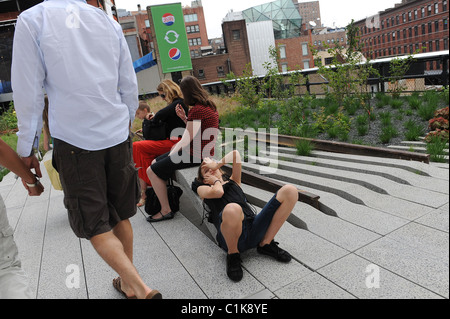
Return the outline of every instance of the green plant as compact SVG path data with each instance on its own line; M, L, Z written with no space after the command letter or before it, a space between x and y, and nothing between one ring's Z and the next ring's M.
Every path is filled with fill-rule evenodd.
M13 102L10 102L8 110L5 111L0 117L0 131L4 131L13 130L17 128L17 120L16 113L15 111Z
M384 144L386 144L390 142L392 138L396 137L398 136L398 132L396 128L391 125L389 125L384 127L383 126L380 136L380 141Z
M253 75L253 71L249 62L243 71L243 75L239 77L232 72L228 74L222 82L225 85L230 85L228 80L235 80L237 98L242 105L252 108L258 106L260 101L262 98L262 92L258 89L259 85L256 78Z
M388 91L391 93L394 98L398 98L400 95L406 88L404 84L403 78L409 70L411 65L415 60L411 53L408 57L404 58L396 57L391 60L389 67L390 78L389 79L389 87ZM420 48L413 53L416 54L420 52Z
M379 115L382 126L386 127L387 126L391 125L392 121L392 114L389 112L380 112Z
M399 99L392 99L389 104L390 104L390 106L394 109L399 109L403 104L403 100Z
M430 138L430 142L427 145L427 151L429 155L430 153L430 160L434 162L445 162L445 155L444 151L447 147L447 141L446 141L438 136L434 136Z
M405 133L405 137L407 141L418 141L419 137L423 136L424 132L424 128L423 127L412 120L408 120L404 125L407 130Z
M368 125L358 125L357 128L358 134L359 136L363 136L367 135L369 129Z
M310 156L311 152L314 150L314 146L312 142L308 140L300 140L296 143L297 155L304 156Z
M437 106L432 101L420 106L417 111L417 113L423 120L427 121L433 118L436 111Z

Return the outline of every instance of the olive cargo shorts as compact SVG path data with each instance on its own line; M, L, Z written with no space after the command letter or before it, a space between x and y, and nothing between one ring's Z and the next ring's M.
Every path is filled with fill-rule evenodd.
M119 222L130 218L137 213L137 204L140 198L140 186L136 169L132 156L132 143L130 139L114 147L98 151L88 151L76 147L58 139L54 139L54 150L53 157L55 166L59 172L64 192L64 203L69 215L69 221L72 229L77 237L89 239L95 236L111 231Z

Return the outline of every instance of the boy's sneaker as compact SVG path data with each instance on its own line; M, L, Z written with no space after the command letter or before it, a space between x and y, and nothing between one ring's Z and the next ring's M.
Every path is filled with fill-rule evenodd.
M258 246L257 251L258 253L270 256L281 262L286 263L290 262L292 258L290 254L286 251L277 246L279 243L272 240L272 242L262 247Z
M243 278L243 271L241 265L241 260L239 252L234 254L228 254L227 257L227 274L229 278L233 281L238 282Z

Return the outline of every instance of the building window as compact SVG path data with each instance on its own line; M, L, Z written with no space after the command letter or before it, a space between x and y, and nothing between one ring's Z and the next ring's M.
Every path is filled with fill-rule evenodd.
M402 15L402 19L405 24L406 21L406 15L404 12Z
M435 11L434 9L435 13L435 14L439 13L439 7L438 3L435 3L434 6Z
M198 33L200 32L199 27L199 25L192 25L190 26L186 26L186 30L188 34L193 33Z
M409 12L408 13L408 21L411 21L412 19L412 15L411 11Z
M428 13L427 14L429 17L432 13L432 6L430 5L428 5L427 10Z
M439 21L435 21L435 32L438 32L439 30Z
M223 66L219 66L218 65L217 70L218 77L224 77L225 75L224 69Z
M422 35L425 35L426 31L426 25L424 24L422 24Z
M308 51L308 45L307 43L303 43L302 46L302 52L303 56L307 56L309 54Z
M198 21L198 17L197 14L187 14L189 15L185 15L184 18L186 23L193 22L194 22Z
M409 38L412 38L412 28L409 28L408 30Z
M309 69L310 67L309 61L303 61L304 67L304 69Z
M443 10L444 12L447 11L447 0L444 0L443 3Z
M414 10L414 19L417 20L418 18L418 10L416 10L418 9Z
M414 34L417 38L418 34L419 36L418 31L418 26L415 26L414 29Z
M436 51L440 51L440 42L441 41L437 40L435 42Z
M433 50L433 45L432 41L429 41L429 52L432 52Z
M448 29L448 19L444 19L443 22L443 29L446 30Z
M195 38L191 39L188 39L189 45L190 46L198 46L202 45L202 43L201 38Z
M205 78L205 74L204 69L199 69L198 72L198 76L200 79Z
M147 20L146 18L145 23L146 28L150 28L150 23L148 19Z
M282 45L284 46L279 46L279 49L280 59L286 59L286 46Z
M428 33L430 33L431 35L432 31L432 24L430 21L428 24Z
M449 48L448 44L448 40L446 37L443 41L444 45L444 50L448 50Z
M232 33L232 39L235 40L240 40L240 30L233 30Z
M282 72L284 73L288 72L288 65L287 63L283 63L281 64Z
M400 21L400 19L398 15L396 17L396 24L399 25Z
M421 18L424 18L425 16L425 7L422 7L421 10Z

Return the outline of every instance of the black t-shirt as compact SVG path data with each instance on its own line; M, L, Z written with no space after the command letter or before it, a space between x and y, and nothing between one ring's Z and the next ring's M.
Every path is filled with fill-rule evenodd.
M233 180L229 179L223 186L224 191L224 195L220 198L214 199L204 199L204 202L210 209L208 221L214 224L218 231L220 230L220 226L221 222L219 216L221 212L222 212L226 205L233 203L239 204L242 208L246 219L253 219L255 215L254 211L249 205L245 195L241 187ZM198 187L206 185L207 184L200 183L196 178L192 184L192 189L196 194Z

